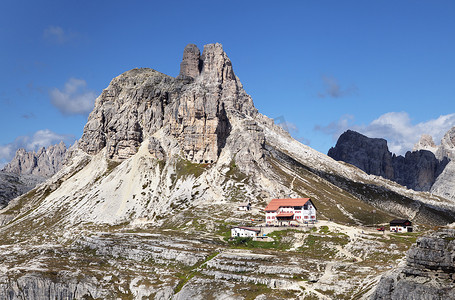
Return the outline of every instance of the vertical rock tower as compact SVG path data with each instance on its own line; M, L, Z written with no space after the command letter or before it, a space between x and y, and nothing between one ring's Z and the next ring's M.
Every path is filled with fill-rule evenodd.
M186 159L199 163L212 163L217 160L232 130L231 119L235 116L255 116L257 112L250 96L246 94L239 80L234 74L231 62L220 44L205 45L202 55L196 45L190 44L185 47L179 75L175 78L163 74L151 69L134 69L115 78L96 100L95 107L90 115L79 145L86 153L95 154L106 147L108 157L114 159L125 159L135 154L143 141L149 139L149 153L161 159L176 152L182 154Z

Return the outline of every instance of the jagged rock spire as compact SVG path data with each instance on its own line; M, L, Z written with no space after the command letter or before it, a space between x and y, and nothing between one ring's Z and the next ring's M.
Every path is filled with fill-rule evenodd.
M434 142L432 136L431 136L427 134L422 134L420 139L414 146L412 151L425 150L433 152L435 154L437 150L437 147Z
M204 76L204 79L210 81L216 81L220 83L223 83L230 80L236 80L233 70L231 61L227 55L224 51L222 45L218 43L213 44L204 45L204 49L201 57L202 63L201 75Z
M49 177L55 174L59 170L61 169L66 158L67 152L66 146L63 141L58 144L49 146L47 149L43 147L38 150L38 152L30 151L28 152L22 148L17 150L14 158L4 167L3 171L23 175L34 175L44 177Z
M442 158L446 157L452 160L455 160L455 126L454 126L445 134L441 141L441 144L437 152L437 157L440 159L444 159Z
M177 78L178 79L192 78L193 79L199 76L202 66L202 62L200 59L200 51L195 44L188 44L184 49L182 61L180 65L180 72Z

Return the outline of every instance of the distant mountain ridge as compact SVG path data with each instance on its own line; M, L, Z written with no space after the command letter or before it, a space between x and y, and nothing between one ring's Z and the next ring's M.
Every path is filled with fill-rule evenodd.
M42 177L49 177L51 176L61 169L66 158L67 148L63 141L58 144L40 148L37 152L33 151L26 151L24 148L18 149L14 157L3 169L4 172L12 173L20 175L34 175Z
M389 151L386 140L378 138L370 138L352 130L348 130L340 136L335 146L328 151L328 156L340 161L346 162L356 166L369 174L378 175L396 182L411 189L418 191L435 191L435 188L441 188L442 184L435 182L449 181L455 177L450 177L447 171L443 172L448 168L451 169L452 160L455 147L454 145L455 127L446 133L439 147L435 145L431 136L423 135L419 142L415 146L412 152L408 151L404 156L397 156ZM450 199L455 199L454 195L446 192L436 193ZM444 184L444 190L450 187L451 185Z
M17 150L14 157L0 172L0 209L8 204L10 200L23 194L31 190L38 184L42 182L47 178L53 175L61 169L67 157L67 149L65 143L61 142L58 144L40 148L37 152L33 151L27 151L22 148Z

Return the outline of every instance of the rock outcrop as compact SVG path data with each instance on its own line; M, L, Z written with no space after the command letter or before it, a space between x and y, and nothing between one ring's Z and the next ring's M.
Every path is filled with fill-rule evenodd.
M388 149L386 139L370 138L354 131L348 130L340 136L335 147L329 150L328 155L334 159L346 162L356 166L369 174L378 175L396 182L411 189L418 191L429 191L438 177L443 171L449 160L445 157L440 160L431 152L427 150L420 150L412 152L407 152L404 157L392 154ZM421 144L432 144L426 137Z
M199 163L212 163L217 160L231 130L231 115L240 112L246 115L253 115L257 113L250 96L246 94L239 80L234 74L231 62L220 44L210 44L205 46L201 56L195 45L190 44L185 48L179 76L174 78L150 69L134 69L115 78L96 101L95 108L90 115L80 142L81 149L90 154L95 154L107 146L107 157L115 159L125 159L134 155L145 138L155 137L153 143L149 146L150 152L156 154L160 157L169 156L171 152L183 152L184 158ZM159 138L159 136L172 136L173 140Z
M61 169L66 158L67 149L65 144L62 142L58 144L49 146L48 148L43 147L36 152L32 151L29 152L22 148L18 150L11 162L4 167L3 171L20 175L34 175L46 178L51 176Z
M423 134L420 139L414 146L412 152L422 150L426 150L431 152L436 155L438 148L435 144L433 140L432 136L431 136L427 134Z
M441 143L437 150L436 155L439 159L442 159L446 157L452 160L455 160L455 127L452 127L444 136L441 141Z
M49 278L45 278L39 273L22 275L17 278L9 278L5 276L0 276L0 299L11 300L23 300L60 299L94 299L105 298L107 292L103 290L100 291L96 285L98 283L92 278L88 278L78 282L78 280L69 276L66 278L60 278L59 283Z
M186 209L219 203L249 201L264 204L267 199L287 195L312 196L327 218L342 216L342 222L369 224L372 218L363 211L380 210L384 220L397 217L406 218L410 216L430 224L445 224L455 219L451 204L429 194L418 194L376 177L368 175L349 165L337 163L332 159L296 141L270 119L258 113L251 99L234 73L231 62L220 44L204 45L201 55L193 44L185 47L180 75L174 78L151 69L132 69L115 78L96 100L94 109L90 115L74 157L59 174L35 191L31 204L23 206L32 197L23 197L8 206L8 217L2 223L7 224L13 216L25 214L28 218L58 210L58 216L65 210L65 226L85 221L97 224L118 224L144 218L154 224L161 224L164 217ZM367 160L363 162L372 170L378 169L387 174L393 173L393 162L384 140L377 140L371 148L380 147L377 155L386 159L386 163L377 166ZM359 143L370 141L359 136ZM29 215L28 208L37 206ZM333 201L339 201L334 209Z
M394 171L392 159L392 154L388 151L387 140L378 138L369 138L357 132L350 130L348 130L340 136L335 147L332 147L328 152L328 156L332 157L333 159L346 162L356 166L367 173L381 176L388 179L394 178Z
M425 150L421 150L412 152L408 151L404 156L393 156L394 175L391 179L404 186L417 191L429 191L446 166L448 162L446 158L441 161L438 160L432 152Z
M192 79L196 78L200 74L202 67L202 62L200 59L200 50L196 45L192 44L188 44L184 50L183 57L182 61L180 65L180 72L177 79L183 79L188 78Z
M29 191L44 180L44 178L38 176L32 175L21 175L10 173L0 171L0 209L4 207L8 204L10 200L23 194Z
M455 178L455 161L451 160L447 165L442 172L437 178L430 190L430 192L441 196L446 198L455 200L455 184L454 186Z
M10 200L23 194L34 188L35 186L54 174L61 169L68 155L65 144L62 142L59 144L53 145L46 148L42 148L37 152L32 151L28 152L24 149L19 149L10 163L7 164L0 173L0 209L8 204Z
M392 300L411 299L455 299L455 229L444 229L430 235L422 237L417 240L417 244L408 251L405 265L390 273L382 277L378 285L370 299L388 299Z

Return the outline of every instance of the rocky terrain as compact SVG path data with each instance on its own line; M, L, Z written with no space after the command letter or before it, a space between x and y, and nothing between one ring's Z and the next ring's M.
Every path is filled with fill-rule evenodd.
M58 144L49 146L48 148L42 147L37 152L31 151L27 151L24 149L17 150L14 158L3 169L4 172L12 173L20 175L33 175L45 178L52 176L59 170L61 169L66 158L66 154L67 150L66 146L62 141Z
M32 151L28 152L24 149L19 149L10 163L7 164L0 172L0 208L6 206L10 200L29 191L62 168L63 164L66 159L67 151L65 144L62 142L59 144L47 147L47 149L43 147L37 152Z
M232 64L220 44L208 44L201 54L195 45L188 45L184 50L180 74L174 78L148 68L131 70L115 78L97 99L79 142L60 171L40 186L13 200L0 213L0 283L0 299L84 298L89 299L294 299L298 298L343 299L361 298L371 291L383 273L402 259L418 233L404 236L376 232L376 225L386 223L395 218L409 218L423 231L435 225L444 225L455 221L455 205L445 198L428 193L409 190L396 183L374 175L370 175L351 165L337 161L298 142L267 117L259 113L234 72ZM311 197L317 208L319 222L313 226L282 228L270 234L274 241L239 244L227 239L232 225L260 225L264 217L263 209L271 198L284 197ZM252 211L237 211L238 202L252 203Z
M6 206L10 200L27 192L34 188L35 186L43 181L42 177L31 175L21 175L0 171L0 209Z
M371 298L374 299L455 299L455 229L451 229L447 228L419 238L416 244L407 252L406 261L402 263L400 267L385 275L381 279Z
M329 157L355 165L369 174L378 175L396 182L411 189L418 191L437 191L437 186L443 185L438 183L434 189L432 189L439 176L443 173L451 158L451 154L454 148L449 137L451 130L442 141L444 141L439 148L435 146L431 137L426 135L422 136L421 140L415 145L413 153L409 151L403 156L397 156L389 151L387 145L387 141L383 139L373 138L369 138L361 134L354 131L348 130L340 136L335 147L331 148L328 153ZM450 193L436 192L439 195L455 200ZM449 178L447 173L440 178Z

